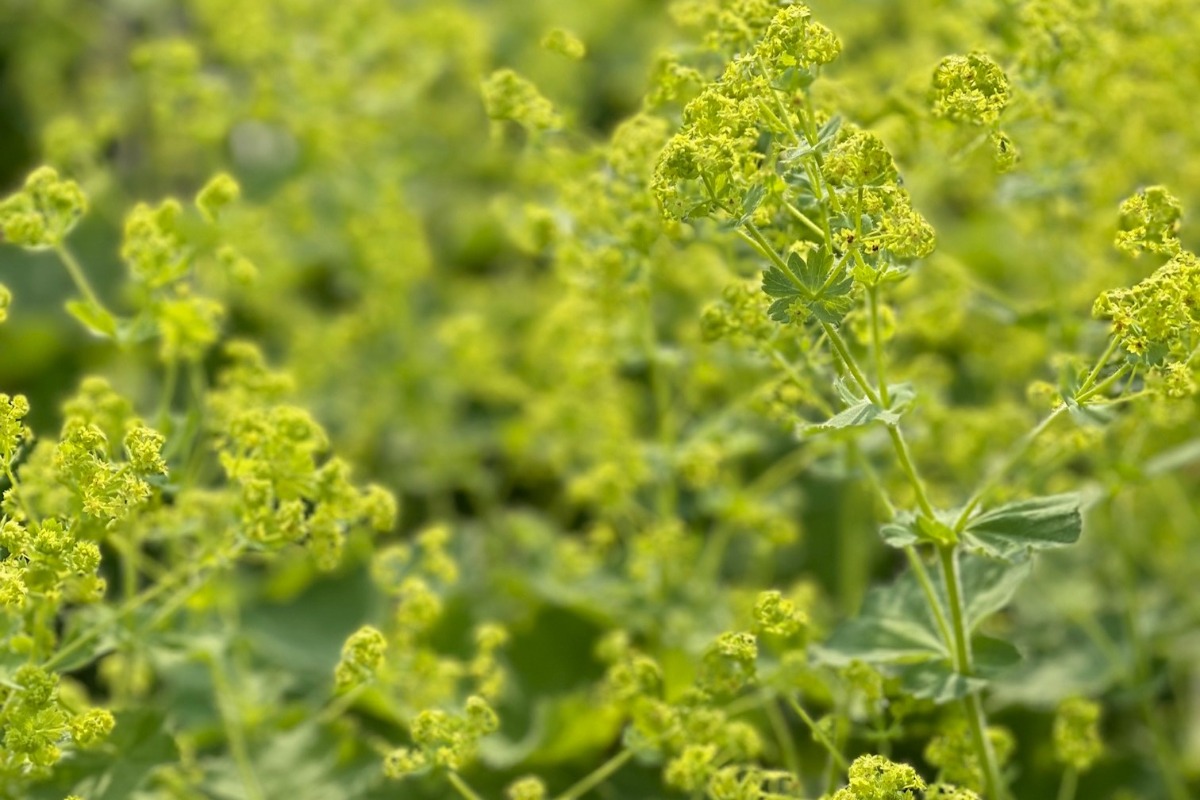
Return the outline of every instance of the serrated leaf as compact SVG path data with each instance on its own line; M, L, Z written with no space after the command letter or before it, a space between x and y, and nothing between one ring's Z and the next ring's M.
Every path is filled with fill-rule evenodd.
M841 396L850 402L850 406L825 422L803 427L802 432L824 432L868 425L877 420L890 426L898 423L904 412L910 407L915 394L907 383L889 387L889 391L891 404L886 409L867 399L859 399L848 393Z
M92 333L103 338L115 338L118 330L116 318L106 310L89 301L73 300L65 304L66 310L78 321Z
M1082 529L1082 518L1079 508L1079 497L1075 494L1064 494L1010 503L988 511L972 519L963 531L963 539L988 554L998 558L1010 559L1028 550L1038 550L1069 545L1077 541Z
M906 572L891 584L873 589L869 592L860 613L855 617L841 624L817 651L820 660L838 667L856 660L877 664L893 664L914 663L948 658L949 654L945 647L921 589L914 576Z

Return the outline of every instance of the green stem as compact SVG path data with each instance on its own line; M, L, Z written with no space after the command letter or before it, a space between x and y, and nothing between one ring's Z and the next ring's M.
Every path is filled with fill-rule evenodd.
M1069 766L1064 770L1061 781L1057 797L1057 800L1074 800L1076 793L1078 778L1078 773L1075 768Z
M789 202L784 201L785 208L789 211L789 213L812 232L823 239L825 237L825 233L822 228L818 225L805 214Z
M881 404L880 397L871 386L851 352L845 340L833 326L825 322L820 322L822 328L841 360L853 377L856 383L871 402L877 405Z
M850 765L847 759L795 698L789 694L786 699L792 709L810 729L815 740L824 747L841 771L846 771Z
M973 676L972 656L964 610L964 601L959 572L957 553L953 546L943 546L938 549L953 625L955 670L963 677ZM977 693L973 693L964 698L963 703L977 756L983 766L986 795L990 800L1004 800L1004 789L994 751L987 733L987 722L981 699Z
M1076 394L1075 400L1082 405L1090 398L1098 394L1103 392L1130 372L1131 368L1127 362L1121 366L1117 371L1103 381L1093 386L1088 390Z
M921 510L930 520L936 519L936 514L913 460L907 443L899 427L895 425L888 425L887 428L902 469L913 487Z
M107 310L92 288L80 264L64 243L58 243L53 247L79 291L92 306L107 312Z
M878 288L873 286L868 289L872 345L872 350L875 364L876 378L882 403L885 407L889 405L888 389L885 378L885 372L882 348L882 339L879 320L878 293Z
M466 800L482 800L481 796L473 790L457 772L449 771L447 774L448 781L461 796Z
M753 223L748 222L742 227L746 230L739 229L739 233L756 245L760 252L779 268L801 288L806 288L802 286L792 274L786 263L765 238Z
M936 624L949 652L953 652L955 639L941 603L928 571L918 552L914 546L910 545L903 548L904 552L921 588L927 604L934 616Z
M1078 395L1086 391L1094 384L1100 373L1111 357L1118 345L1118 341L1115 337L1111 337L1108 345L1081 386L1079 388L1076 393Z
M801 768L795 752L795 745L789 728L775 699L765 696L763 707L765 713L779 743L783 760L788 770L793 774L799 776Z
M625 765L633 756L633 752L629 750L622 750L599 767L558 796L555 800L576 800L605 781Z
M953 546L940 546L938 550L953 626L955 668L961 675L970 676L973 672L972 654L969 644L957 555Z
M971 515L990 489L1014 466L1034 442L1066 409L1066 405L1059 405L1034 428L1018 441L1007 457L991 471L979 485L965 504L954 525L954 530L959 533L964 529Z

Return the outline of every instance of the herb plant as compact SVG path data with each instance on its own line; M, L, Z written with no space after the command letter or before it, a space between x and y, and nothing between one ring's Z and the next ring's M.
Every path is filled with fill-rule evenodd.
M1185 800L1200 790L1199 419L1200 269L1186 213L1200 202L1199 136L1185 102L1200 86L1190 60L1200 21L1183 0L951 0L939 3L605 0L594 4L279 0L91 3L51 0L0 8L1 105L13 109L0 168L0 798L333 800L339 798L830 800L1001 800L1091 797Z

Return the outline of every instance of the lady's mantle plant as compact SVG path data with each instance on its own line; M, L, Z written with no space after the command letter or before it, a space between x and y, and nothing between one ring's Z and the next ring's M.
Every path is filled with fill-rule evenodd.
M105 7L62 0L1 10L0 52L46 160L0 200L0 392L0 798L305 798L962 800L1098 796L1185 799L1196 791L1195 720L1196 386L1200 345L1200 269L1183 212L1199 200L1185 99L1200 90L1188 60L1199 24L1178 1L845 4L739 0L530 4L518 14L468 3L190 0Z

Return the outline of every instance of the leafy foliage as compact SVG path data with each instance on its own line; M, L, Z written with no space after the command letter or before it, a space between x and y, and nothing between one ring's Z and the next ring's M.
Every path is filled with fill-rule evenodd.
M1192 62L1200 22L1184 0L960 0L950 3L715 0L489 3L465 0L45 2L1 5L0 91L0 798L586 800L617 797L728 800L955 800L1098 797L1187 799L1200 789L1195 582L1200 579L1197 401L1200 355L1200 274L1188 212L1200 204L1199 136L1187 102L1200 88Z

